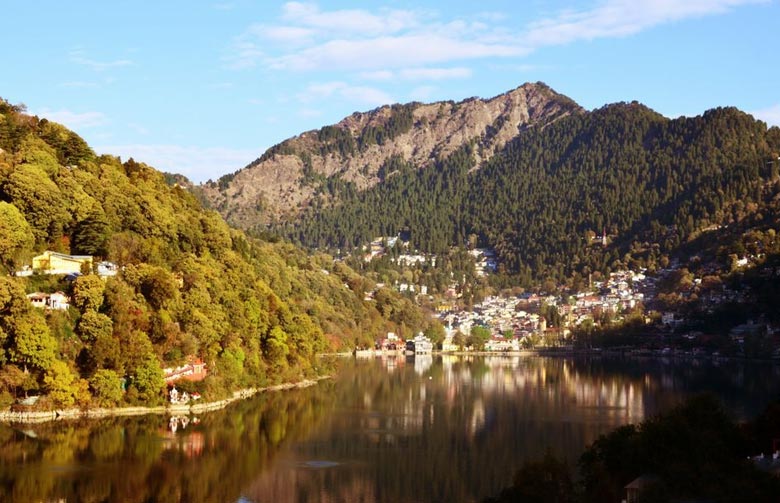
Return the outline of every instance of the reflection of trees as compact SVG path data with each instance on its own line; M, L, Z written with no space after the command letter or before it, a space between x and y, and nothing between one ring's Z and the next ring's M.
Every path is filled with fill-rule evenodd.
M659 360L561 359L497 357L434 357L432 365L419 375L412 360L402 357L373 361L342 360L338 379L303 390L267 394L200 417L201 422L170 433L167 416L151 416L11 428L0 425L0 489L10 502L65 500L70 501L236 501L242 494L257 501L459 501L476 500L504 488L524 461L541 459L547 449L573 463L588 443L622 423L639 421L675 404L692 391L717 390L732 411L737 403L749 413L762 407L769 388L780 382L777 368L727 363L718 369L710 364ZM324 466L306 461L325 461Z
M200 424L190 426L175 435L167 431L168 418L163 416L107 419L98 421L34 426L36 438L5 426L0 426L0 487L10 502L51 501L63 499L69 501L235 501L247 485L272 463L282 446L308 435L333 402L327 399L332 383L323 383L310 389L267 394L253 400L234 404L227 409L202 416Z

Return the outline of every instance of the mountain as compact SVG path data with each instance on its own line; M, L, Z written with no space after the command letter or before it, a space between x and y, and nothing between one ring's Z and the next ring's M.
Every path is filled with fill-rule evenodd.
M776 194L780 132L734 108L716 108L696 117L667 118L638 103L616 103L588 112L542 84L528 84L491 100L467 100L459 104L399 105L348 118L339 124L297 137L271 149L252 165L210 187L220 195L209 199L226 217L248 228L269 229L310 248L348 250L365 244L376 236L410 235L412 248L438 254L457 244L495 248L502 270L524 285L546 279L561 281L630 265L658 268L703 232L731 233L750 213L767 218L774 214L770 204ZM377 143L363 148L363 137L373 138L370 122L382 113L384 128L403 123L402 133L385 133ZM280 197L258 196L279 190ZM325 138L341 138L341 143L328 143ZM406 113L411 119L390 121Z
M414 103L381 107L366 113L355 113L336 124L307 132L276 145L244 169L203 186L203 191L211 206L218 209L229 222L245 228L293 218L315 202L334 203L340 191L362 191L378 184L385 178L381 168L393 159L400 159L422 169L458 150L466 143L478 141L479 148L475 155L478 163L489 159L521 131L550 124L568 115L584 113L577 104L543 84L524 84L514 90L487 100L472 98L456 103L451 101L428 104Z
M376 302L363 299L375 285L327 255L306 253L290 244L264 242L230 228L216 212L205 210L192 194L178 184L184 180L130 159L124 162L111 155L96 155L79 136L56 123L25 114L23 109L0 99L0 270L0 408L22 394L46 395L40 405L57 407L159 402L163 397L163 368L180 366L190 358L200 358L208 365L209 377L190 391L200 391L208 398L222 397L239 388L296 379L315 374L315 353L369 343L389 330L405 332L425 328L422 315L413 304L394 292L379 289ZM86 267L72 283L60 275L34 274L26 278L13 274L44 250L90 256L117 264L117 276L102 279ZM34 308L25 294L67 292L72 308L63 311ZM122 393L120 377L126 379L127 393Z

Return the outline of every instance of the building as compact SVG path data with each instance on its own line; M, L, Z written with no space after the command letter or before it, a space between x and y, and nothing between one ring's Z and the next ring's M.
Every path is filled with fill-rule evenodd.
M92 256L87 256L69 255L51 251L45 251L44 253L33 258L32 263L32 267L33 271L43 274L69 274L80 273L85 265L91 269L93 261Z
M208 374L206 365L201 359L191 356L185 365L173 368L167 368L163 369L164 379L165 383L169 383L184 379L191 381L202 381Z
M48 310L67 310L69 307L69 298L62 292L57 292L50 294L40 292L37 292L26 295L28 299L34 307L42 308Z
M428 354L432 352L433 345L429 338L425 337L421 333L412 340L406 341L406 349L407 353L422 354Z
M519 351L520 347L520 344L518 339L514 337L509 338L499 337L493 337L485 343L484 351L494 351L498 352L513 351Z

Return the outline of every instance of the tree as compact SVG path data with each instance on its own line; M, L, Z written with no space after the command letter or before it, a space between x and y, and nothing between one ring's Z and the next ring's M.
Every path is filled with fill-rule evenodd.
M424 331L424 335L429 338L434 345L440 345L443 341L446 335L446 331L443 325L437 320L431 320L431 321Z
M31 227L37 243L43 243L61 238L63 229L69 224L70 217L65 206L65 199L57 186L49 177L44 170L37 166L25 164L14 170L3 185L3 191L11 198L11 202L22 211L27 221Z
M91 274L78 277L72 284L72 299L73 305L83 313L91 310L98 311L102 305L104 300L105 283L99 276Z
M502 491L499 497L486 499L486 503L522 502L527 503L569 503L575 501L574 483L568 466L563 462L555 458L549 450L541 461L526 462L515 475L512 487Z
M490 339L491 335L490 329L480 326L473 326L471 329L470 335L468 338L468 344L473 347L481 350L484 346Z
M132 385L137 390L139 399L144 403L153 404L160 403L163 396L165 385L163 374L159 361L153 354L148 354L140 366L135 369L135 375Z
M89 381L91 391L100 406L109 406L116 405L122 398L123 393L121 380L118 374L112 370L104 369L99 369L92 377Z
M10 359L26 368L29 366L41 370L47 370L55 360L57 347L57 342L52 336L44 318L35 311L30 311L26 314L12 318L9 324L9 331L12 341L10 348Z
M49 367L44 377L44 382L50 398L58 405L64 407L72 407L80 397L83 385L75 374L66 363L60 360L54 360Z
M111 318L105 315L92 310L87 310L79 320L77 327L77 331L82 340L87 343L93 344L96 340L111 336L113 324Z
M23 215L15 205L0 200L0 263L9 273L13 273L16 269L21 258L33 247L35 239L31 228Z
M93 210L86 218L75 225L71 238L71 251L76 254L106 256L109 236L109 225L104 213L100 211Z
M25 372L17 366L12 364L1 366L0 369L0 389L6 390L10 392L15 396L18 396L20 391L24 391L26 393L33 383L30 383L30 374Z
M160 267L148 266L140 268L141 277L140 290L150 305L155 309L160 309L165 307L169 301L175 299L178 295L178 288L172 274Z

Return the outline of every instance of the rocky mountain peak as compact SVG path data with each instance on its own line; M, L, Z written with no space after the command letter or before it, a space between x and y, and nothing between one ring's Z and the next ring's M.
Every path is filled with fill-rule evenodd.
M382 182L378 174L382 165L392 158L398 158L418 168L423 168L438 159L444 158L465 144L474 141L480 146L476 151L477 167L491 157L524 129L542 127L570 114L583 113L583 109L572 100L557 93L543 83L526 83L513 90L489 99L469 98L459 102L446 101L427 104L419 103L388 105L363 113L356 112L333 125L307 132L276 145L247 167L202 188L209 202L234 224L246 228L278 219L293 218L318 195L318 182L335 178L353 184L360 191Z

